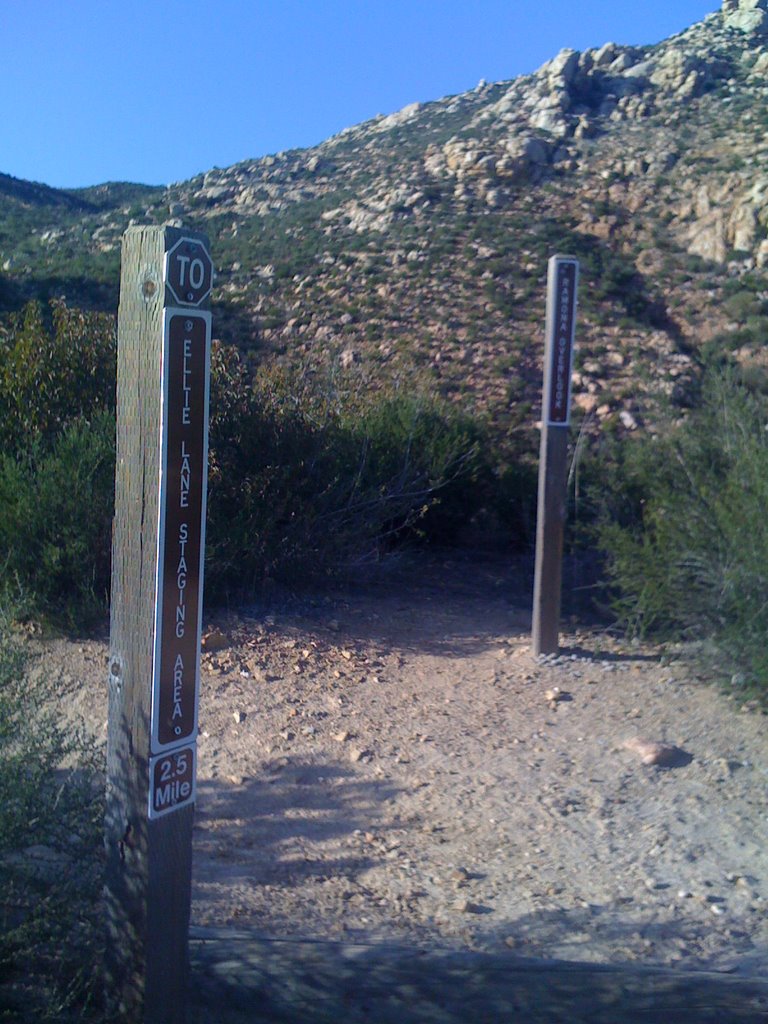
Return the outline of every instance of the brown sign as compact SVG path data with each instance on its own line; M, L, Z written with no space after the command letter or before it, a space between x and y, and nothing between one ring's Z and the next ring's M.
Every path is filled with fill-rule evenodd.
M569 425L571 381L576 312L576 300L578 281L578 263L573 257L553 257L550 262L547 331L547 363L545 393L545 406L548 425Z
M202 241L192 238L180 238L166 255L165 274L166 285L170 294L170 304L181 305L199 306L211 292L213 277L213 265L209 254Z
M195 745L168 752L150 760L149 818L154 819L183 806L193 803L195 799L195 782L196 774L195 767L196 750Z
M208 378L211 314L167 308L165 318L163 374L163 413L160 512L151 742L153 754L196 739L199 680L199 663L207 468Z

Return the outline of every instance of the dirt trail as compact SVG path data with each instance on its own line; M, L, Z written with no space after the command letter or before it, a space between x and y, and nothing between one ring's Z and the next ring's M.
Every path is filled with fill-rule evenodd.
M414 575L404 573L268 614L253 608L206 623L199 739L199 794L194 839L193 925L249 928L265 937L394 942L595 962L635 962L758 974L768 964L768 756L762 715L750 714L695 678L687 666L650 647L625 645L598 630L566 632L560 658L539 662L530 654L527 597L500 565L435 561ZM45 666L56 665L68 709L82 714L104 736L106 643L47 643ZM675 746L669 767L642 763L642 749L623 746L636 737Z

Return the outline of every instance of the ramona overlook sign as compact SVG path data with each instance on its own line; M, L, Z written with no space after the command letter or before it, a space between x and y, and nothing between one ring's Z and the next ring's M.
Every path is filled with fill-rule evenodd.
M166 254L165 269L165 282L170 295L169 305L191 306L198 307L209 295L212 287L213 269L211 258L205 246L197 239L182 236Z

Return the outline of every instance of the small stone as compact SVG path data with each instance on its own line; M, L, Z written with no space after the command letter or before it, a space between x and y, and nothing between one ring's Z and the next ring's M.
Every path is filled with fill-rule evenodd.
M722 916L725 914L725 910L720 904L714 904L710 906L711 913L716 916Z
M238 724L242 723L246 718L246 713L240 710L233 712L234 721Z
M351 735L346 729L336 734L334 738L337 742L342 743L348 742L351 737Z
M545 691L544 697L546 701L551 703L556 702L561 699L561 692L558 686Z
M742 705L740 709L741 713L749 713L754 712L760 710L761 706L759 700L749 700Z
M757 884L757 880L754 876L748 875L739 875L736 879L735 883L738 888L749 889Z
M652 741L638 737L634 737L625 741L622 745L626 749L638 754L643 764L650 765L668 766L677 763L683 752L673 745Z
M224 633L219 630L213 629L201 637L201 649L209 653L222 650L228 646L228 639Z
M484 908L478 904L465 900L460 900L455 904L455 908L459 913L477 914L481 914L484 912Z
M371 754L370 752L363 749L353 748L349 752L349 759L354 763L358 763L370 760Z
M349 661L353 658L352 652L346 649L342 649L340 652L342 658Z

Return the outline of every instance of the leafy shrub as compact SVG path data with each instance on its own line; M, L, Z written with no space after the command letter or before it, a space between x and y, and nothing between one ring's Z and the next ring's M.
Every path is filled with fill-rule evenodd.
M436 544L453 544L463 528L482 505L491 479L484 456L485 435L477 420L423 395L407 395L394 393L366 401L361 409L346 410L341 423L351 440L353 452L359 453L355 481L358 496L377 495L381 505L374 538L389 530L399 535L413 527L420 538Z
M637 633L712 641L753 688L768 698L768 655L764 641L768 627L768 522L765 515L768 499L768 399L746 387L733 370L710 371L704 382L701 406L692 412L684 424L655 441L624 441L620 467L614 462L613 484L604 495L605 507L598 537L608 556L608 570L616 589L615 607L623 621Z
M234 351L219 346L213 356L210 495L206 577L212 593L256 589L264 578L321 575L378 554L386 537L403 532L420 520L436 534L448 536L472 499L470 482L479 471L478 427L428 399L392 394L384 396L342 390L340 383L263 368L251 379Z
M25 451L32 438L53 439L71 422L115 407L116 342L114 317L98 313L88 313L68 307L60 300L51 302L51 326L46 325L41 306L35 302L29 303L13 322L7 341L0 348L0 442L4 451Z
M7 628L0 623L0 889L0 1020L27 1022L62 1021L65 1009L86 1004L95 990L100 936L99 905L102 881L101 838L103 815L101 758L91 741L80 731L61 722L60 715L50 706L49 680L41 675L35 680L27 674L27 660L20 647L10 639Z
M482 423L422 393L374 389L352 373L334 377L264 366L252 373L232 347L213 346L206 578L209 598L252 593L266 579L309 579L379 555L390 544L405 538L449 545L461 539L463 528L484 511L497 523L514 522L521 536L527 528L528 512L522 510L534 490L510 463L502 475L491 473L491 440ZM38 304L27 305L0 346L0 437L6 442L0 460L0 594L23 614L40 616L71 629L86 626L106 611L109 587L114 485L114 333L111 318L90 316L54 303L49 327Z
M110 581L111 529L114 504L114 416L102 411L90 422L81 419L70 424L51 442L33 436L26 451L14 455L0 455L0 578L3 596L22 614L40 615L67 627L83 626L106 612Z

